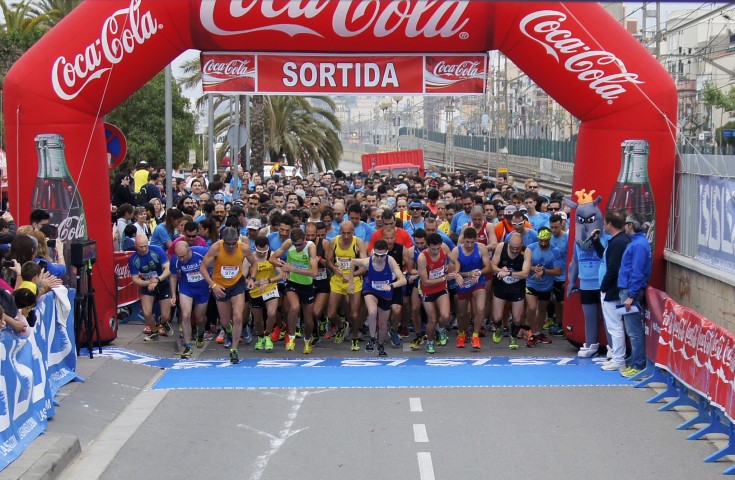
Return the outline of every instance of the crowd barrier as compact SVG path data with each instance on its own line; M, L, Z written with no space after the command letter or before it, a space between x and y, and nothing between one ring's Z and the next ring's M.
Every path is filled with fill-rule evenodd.
M659 411L668 411L680 406L688 406L696 409L695 416L676 427L679 431L699 428L686 438L692 441L714 433L728 435L728 445L705 458L703 462L714 462L728 455L735 455L735 390L734 386L735 360L735 335L692 310L679 304L659 290L649 287L647 291L646 340L647 367L632 380L640 380L635 386L639 388L655 382L665 384L666 388L660 393L649 399L647 403L656 403L666 400L666 404L660 407ZM735 475L735 465L724 470L725 475Z
M54 416L55 397L60 387L73 380L81 380L76 374L77 361L74 334L74 306L75 290L61 287L41 297L36 308L36 323L30 336L24 339L9 328L0 330L0 471L17 458L32 441L46 429L48 419Z

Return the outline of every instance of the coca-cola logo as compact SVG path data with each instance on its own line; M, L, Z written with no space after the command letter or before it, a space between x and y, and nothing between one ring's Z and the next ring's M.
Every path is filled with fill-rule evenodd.
M444 61L440 61L434 66L433 73L438 76L461 78L471 78L481 74L479 67L481 62L466 60L456 64L448 63Z
M210 60L206 61L202 70L204 75L216 75L239 76L249 76L254 70L251 66L250 60L234 59L227 61L218 62L211 58Z
M84 213L79 216L69 216L61 221L58 226L58 238L63 242L70 242L76 240L86 239L86 223Z
M59 56L53 64L51 79L54 91L61 99L70 100L76 98L87 85L94 80L99 78L116 64L121 62L126 55L133 53L137 46L143 44L164 26L151 16L150 11L140 12L141 0L132 0L128 8L119 9L104 21L99 38L88 45L84 50L69 57Z
M121 279L125 278L129 278L131 277L129 267L130 266L126 264L124 265L119 264L115 264L114 269L115 277Z
M333 9L331 26L334 33L345 38L369 33L378 38L386 37L400 31L408 38L422 37L429 38L437 37L448 38L457 35L462 39L468 38L468 33L462 31L469 21L463 14L469 3L463 0L436 2L413 1L377 2L373 0L337 1L312 0L296 2L283 2L213 0L201 2L200 19L204 28L211 33L219 35L235 35L261 32L271 30L285 33L292 37L301 33L324 38L324 33L318 31L312 21L322 15L329 15L328 9ZM247 21L245 26L236 22L245 16Z
M576 36L570 30L562 29L562 24L567 20L567 16L560 12L552 10L542 10L527 15L520 22L520 31L527 37L543 46L546 53L550 55L568 71L577 75L578 80L588 83L588 87L610 104L622 94L626 92L626 84L641 84L645 82L638 80L638 74L628 72L624 63L613 54L604 50L595 49Z

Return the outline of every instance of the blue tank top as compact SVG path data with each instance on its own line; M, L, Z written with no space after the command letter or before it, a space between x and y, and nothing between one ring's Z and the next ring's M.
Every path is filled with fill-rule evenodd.
M483 261L479 252L479 248L477 243L475 243L473 251L470 255L465 255L464 250L460 245L458 248L458 258L460 265L460 272L468 272L474 270L482 270L484 267ZM463 284L457 286L458 293L466 293L481 285L485 285L486 281L484 275L481 275L476 283L471 284L469 278L465 278Z
M386 256L385 266L382 271L377 271L373 265L373 260L372 256L369 260L369 265L367 274L364 279L363 284L363 292L369 292L386 299L392 299L392 289L385 291L379 290L376 288L380 285L391 285L393 278L393 273L389 264L388 258Z

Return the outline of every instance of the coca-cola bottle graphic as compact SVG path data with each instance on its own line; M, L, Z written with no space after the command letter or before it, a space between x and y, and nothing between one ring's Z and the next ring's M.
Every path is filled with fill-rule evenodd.
M655 239L655 204L648 173L649 142L645 140L624 140L621 145L622 155L619 175L607 206L608 209L624 210L630 213L641 213L645 218L649 243L653 246Z
M31 206L34 209L42 209L48 212L50 216L50 223L57 226L59 238L65 243L65 250L70 249L69 245L73 240L87 240L87 232L82 197L68 170L65 157L63 137L58 134L40 134L35 137L38 159L38 173L34 188Z

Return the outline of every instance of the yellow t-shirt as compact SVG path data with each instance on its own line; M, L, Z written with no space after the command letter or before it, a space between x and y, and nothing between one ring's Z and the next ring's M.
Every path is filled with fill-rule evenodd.
M36 295L38 294L38 288L37 284L34 283L29 281L24 281L19 285L18 289L25 288L31 291Z

